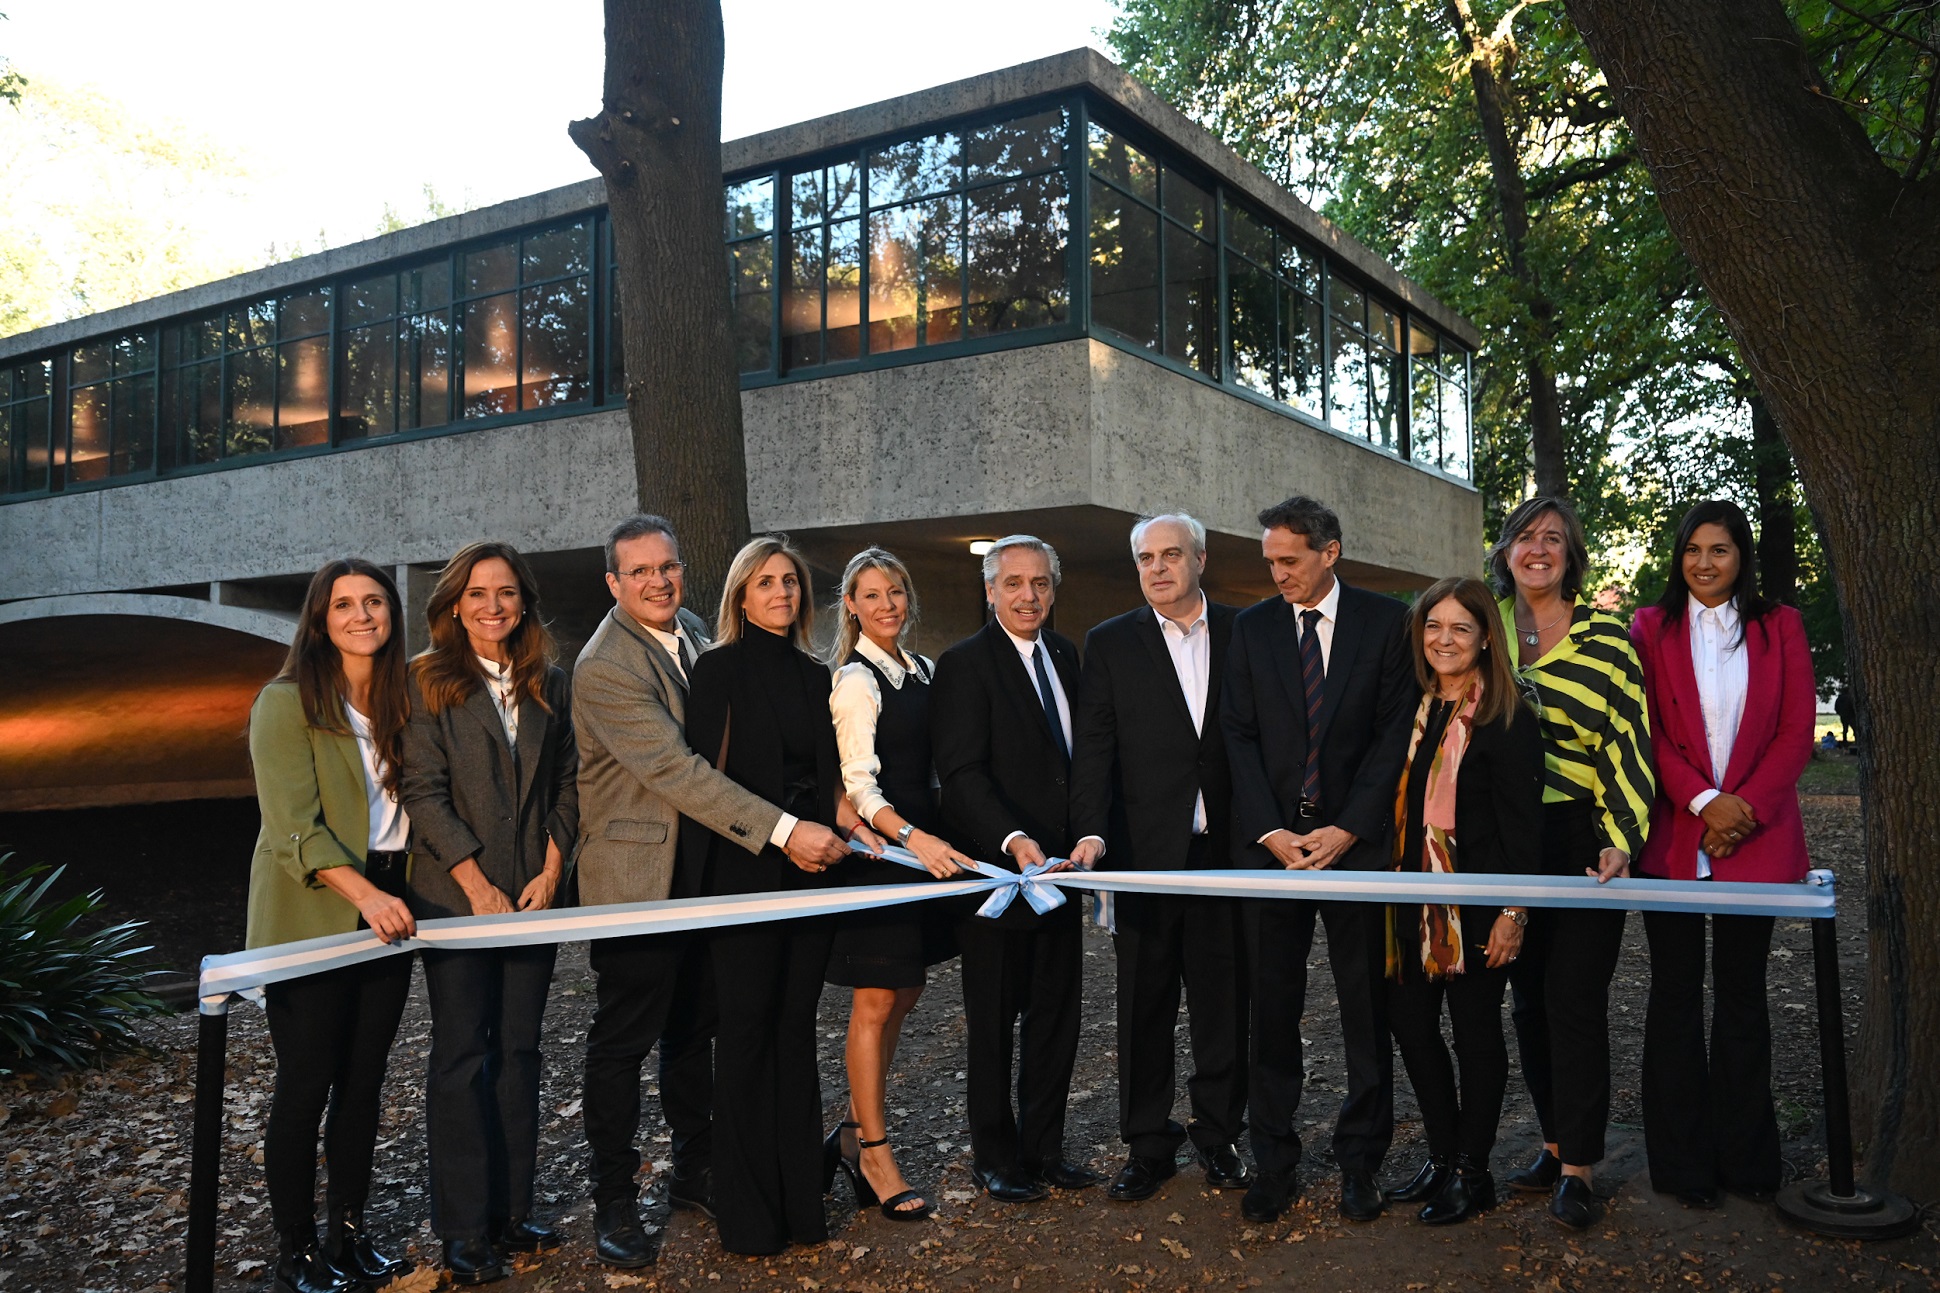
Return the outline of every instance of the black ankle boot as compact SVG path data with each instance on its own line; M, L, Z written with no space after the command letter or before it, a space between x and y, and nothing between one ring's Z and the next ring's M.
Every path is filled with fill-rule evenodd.
M377 1250L362 1229L362 1207L332 1202L329 1206L326 1232L321 1251L322 1258L339 1277L351 1285L380 1286L409 1271L413 1266L407 1259L387 1257Z
M359 1287L358 1283L342 1276L320 1256L313 1225L281 1236L279 1247L279 1256L273 1272L273 1287L280 1293L349 1293Z
M1450 1162L1446 1157L1432 1156L1425 1161L1416 1174L1406 1185L1387 1190L1386 1195L1389 1201L1401 1203L1421 1203L1431 1200L1441 1193L1452 1173Z
M1442 1191L1418 1212L1418 1218L1426 1224L1441 1225L1459 1222L1492 1208L1496 1203L1493 1176L1468 1155L1458 1155Z

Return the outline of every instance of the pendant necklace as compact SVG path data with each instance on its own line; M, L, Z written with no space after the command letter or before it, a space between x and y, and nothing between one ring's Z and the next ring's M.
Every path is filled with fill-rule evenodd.
M1562 620L1563 616L1559 616L1547 625L1541 626L1537 629L1522 634L1524 643L1532 647L1538 645L1541 633L1549 630ZM1563 613L1567 616L1567 610Z

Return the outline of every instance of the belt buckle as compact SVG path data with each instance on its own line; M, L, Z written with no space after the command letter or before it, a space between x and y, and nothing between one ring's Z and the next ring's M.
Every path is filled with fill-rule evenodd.
M1297 820L1311 820L1318 819L1320 815L1320 806L1317 800L1303 798L1299 803L1295 815Z

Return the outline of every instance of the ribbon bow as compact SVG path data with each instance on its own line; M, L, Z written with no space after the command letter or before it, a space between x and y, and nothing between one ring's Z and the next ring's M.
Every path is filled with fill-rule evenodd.
M1039 878L1064 860L1054 858L1025 867L1021 872L1012 872L981 861L974 861L972 866L975 873L997 883L978 911L979 916L994 919L1002 915L1020 894L1035 913L1042 915L1064 904L1067 898L1056 885L1040 882ZM851 841L850 850L866 856L880 856L894 863L929 873L911 851L896 845L886 845L882 853L878 855L864 845Z

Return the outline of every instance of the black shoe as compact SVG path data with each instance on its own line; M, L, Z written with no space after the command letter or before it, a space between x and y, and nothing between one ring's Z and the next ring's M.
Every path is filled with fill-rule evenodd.
M1242 1201L1241 1212L1244 1219L1251 1222L1268 1224L1278 1221L1290 1205L1294 1192L1295 1177L1293 1172L1277 1174L1262 1170L1257 1172Z
M1674 1191L1675 1198L1685 1208L1697 1210L1716 1210L1720 1204L1719 1190L1714 1186L1695 1186Z
M343 1275L326 1262L319 1252L312 1222L307 1233L298 1233L284 1237L279 1247L279 1256L273 1271L273 1287L280 1293L348 1293L360 1287L360 1282Z
M1251 1183L1251 1175L1232 1144L1221 1144L1198 1150L1199 1159L1205 1168L1207 1184L1215 1190L1244 1189Z
M1339 1213L1348 1220L1364 1222L1377 1218L1385 1210L1385 1201L1381 1191L1369 1172L1344 1168L1342 1178Z
M558 1249L563 1243L563 1235L558 1231L528 1219L494 1227L491 1238L494 1245L504 1252L534 1254Z
M379 1287L410 1271L414 1265L406 1259L388 1257L377 1250L362 1229L362 1208L333 1203L329 1207L325 1236L320 1251L324 1259L339 1276L351 1283Z
M1511 1174L1504 1183L1511 1189L1522 1193L1548 1194L1553 1191L1562 1175L1560 1159L1545 1147L1528 1167Z
M1549 1207L1549 1215L1558 1223L1573 1230L1582 1231L1597 1223L1603 1215L1603 1207L1583 1178L1575 1176L1563 1176L1556 1186Z
M1104 1179L1102 1174L1089 1168L1061 1161L1045 1165L1037 1174L1046 1184L1061 1190L1081 1190L1097 1185Z
M1385 1190L1385 1196L1389 1201L1399 1203L1425 1203L1437 1197L1444 1189L1453 1173L1452 1163L1446 1158L1431 1156L1421 1166L1414 1177L1405 1185Z
M1033 1177L1016 1176L997 1170L988 1170L972 1166L972 1173L979 1186L994 1200L1011 1203L1021 1203L1041 1201L1048 1196L1048 1191L1042 1182Z
M716 1215L712 1207L711 1182L711 1169L703 1169L686 1175L673 1174L669 1176L666 1193L670 1207L677 1210L698 1212L714 1220Z
M502 1254L488 1239L462 1239L446 1241L443 1246L444 1262L454 1285L473 1285L493 1282L507 1278L509 1273Z
M845 1120L838 1123L825 1137L823 1145L824 1194L832 1193L837 1169L847 1163L854 1166L842 1152L842 1139L844 1130L859 1130L860 1123Z
M1722 1186L1723 1192L1748 1202L1760 1205L1769 1205L1775 1199L1776 1189L1751 1186L1743 1186L1725 1182Z
M1492 1174L1465 1155L1457 1158L1440 1192L1426 1203L1418 1213L1418 1219L1429 1225L1453 1224L1492 1208L1496 1201Z
M598 1259L607 1266L628 1269L643 1267L654 1263L657 1257L657 1249L639 1220L636 1200L629 1197L597 1205L595 1214L596 1252Z
M1173 1159L1132 1155L1128 1159L1108 1188L1108 1197L1117 1201L1132 1202L1147 1199L1156 1193L1162 1183L1177 1173Z

